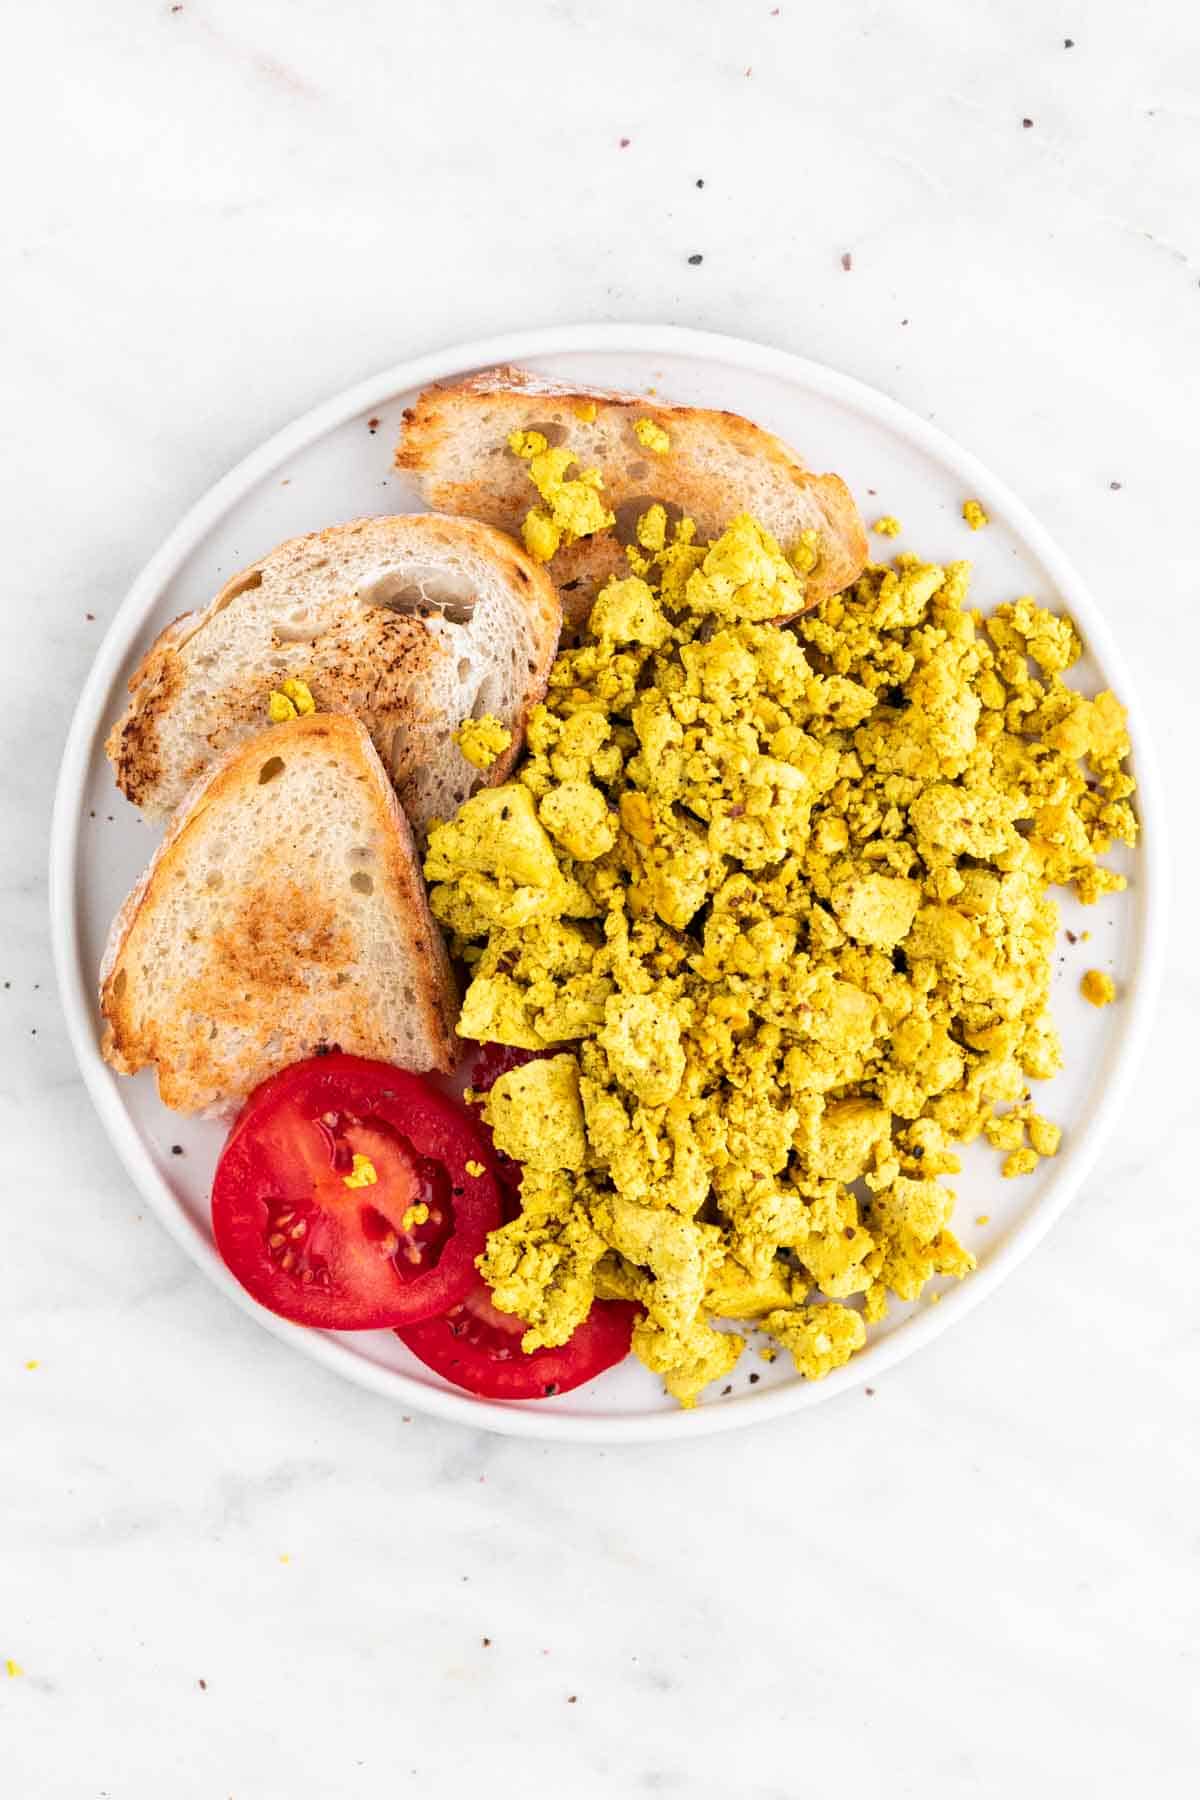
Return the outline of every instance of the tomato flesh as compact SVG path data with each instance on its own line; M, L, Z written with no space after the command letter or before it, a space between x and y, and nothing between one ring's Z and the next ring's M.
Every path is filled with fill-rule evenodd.
M292 1321L343 1330L395 1327L431 1317L463 1299L478 1281L474 1262L502 1215L489 1142L472 1118L428 1083L391 1065L335 1053L295 1065L263 1084L248 1100L220 1157L211 1198L216 1245L233 1273L259 1302Z
M527 1325L514 1315L500 1312L492 1303L489 1289L480 1277L471 1292L440 1316L398 1330L397 1335L422 1362L455 1385L479 1396L514 1400L549 1397L572 1390L624 1359L629 1350L633 1325L641 1310L635 1303L599 1300L565 1345L525 1353L520 1342Z

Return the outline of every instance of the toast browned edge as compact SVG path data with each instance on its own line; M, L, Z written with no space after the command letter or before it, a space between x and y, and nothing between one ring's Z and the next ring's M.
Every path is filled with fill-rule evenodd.
M375 780L386 823L392 827L383 847L410 925L414 958L426 984L417 991L422 1027L435 1054L434 1068L450 1074L458 1061L459 1048L454 1028L459 1014L457 985L442 936L430 911L411 829L390 781L364 727L347 715L316 714L279 724L234 747L207 772L178 806L163 838L113 922L100 967L99 1006L105 1025L101 1048L104 1058L120 1073L135 1074L153 1060L139 1052L135 1030L114 987L123 950L140 911L154 899L155 880L171 853L208 809L247 778L241 764L257 762L266 749L274 756L295 738L341 738L341 748L360 755Z

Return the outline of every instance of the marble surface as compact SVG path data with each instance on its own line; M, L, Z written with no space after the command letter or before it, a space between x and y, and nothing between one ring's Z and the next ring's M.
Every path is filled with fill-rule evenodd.
M1 255L5 561L0 726L0 1133L6 1278L0 1337L0 1791L25 1800L283 1800L411 1794L788 1799L811 1791L951 1797L1196 1791L1199 1470L1194 1235L1200 1132L1194 1038L1200 986L1190 932L1200 871L1194 777L1196 383L1200 373L1200 52L1190 6L1087 4L777 6L440 0L55 3L13 16L0 140L11 179ZM964 1326L865 1391L783 1424L667 1450L550 1449L406 1417L290 1355L211 1290L138 1203L90 1112L57 1015L47 939L45 852L54 769L75 693L124 587L182 510L261 437L338 386L413 352L502 327L586 318L670 320L757 336L853 372L940 421L1022 492L1094 584L1155 718L1173 806L1176 926L1156 1039L1101 1171L1035 1257Z

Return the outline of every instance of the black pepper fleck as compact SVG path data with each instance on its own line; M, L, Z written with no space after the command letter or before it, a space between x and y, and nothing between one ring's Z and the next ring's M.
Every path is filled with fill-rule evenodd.
M578 1699L578 1695L569 1695L567 1701L568 1704L576 1704Z
M758 1383L760 1379L760 1375L756 1372L751 1372L749 1376L749 1384L753 1385Z
M703 261L703 254L696 253L689 256L687 260L690 266L699 266Z
M1078 942L1077 934L1068 929L1065 934L1069 943L1073 945Z
M1075 41L1067 37L1064 41L1064 48L1069 49L1073 47Z
M732 1393L732 1385L726 1385L721 1391L721 1397L726 1397Z
M207 1691L207 1681L203 1678L198 1678L198 1685L201 1690Z
M619 147L623 149L630 146L631 140L627 137L622 137L619 141Z
M182 1156L184 1153L182 1145L176 1144L171 1145L171 1154L175 1156Z
M485 1636L481 1639L482 1647L486 1648L491 1647L492 1640L489 1637Z
M866 1387L864 1390L865 1395L869 1397L874 1397L876 1390L871 1387Z
M85 612L85 620L89 622L94 622L95 618L94 614L90 612Z
M1120 491L1122 487L1122 483L1120 481L1112 480L1109 485L1111 491Z
M1028 129L1032 128L1034 121L1030 118L1027 117L1022 120L1023 129Z
M705 180L702 178L698 178L695 183L696 187L699 189L703 189L705 185Z
M844 252L841 256L840 261L843 271L847 272L851 271L853 264L851 252Z

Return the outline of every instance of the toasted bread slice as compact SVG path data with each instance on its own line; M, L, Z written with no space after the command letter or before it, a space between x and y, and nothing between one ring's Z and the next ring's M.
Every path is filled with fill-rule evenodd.
M561 609L550 578L509 538L477 520L416 516L367 518L287 542L230 581L206 609L180 618L159 636L131 680L128 708L110 733L107 748L121 791L152 817L174 809L216 756L264 727L269 694L290 676L308 684L318 710L350 714L364 722L420 838L433 818L448 818L481 781L501 781L518 754L526 717L544 691L560 635ZM463 757L451 735L465 718L496 715L512 732L512 746L484 776Z
M179 809L160 848L114 923L101 972L100 1005L107 1027L103 1048L107 1061L126 1074L154 1064L163 1103L184 1112L219 1112L235 1105L267 1076L329 1044L418 1071L454 1067L457 995L445 948L428 907L411 831L365 728L350 717L316 714L271 727L228 753Z
M601 586L614 571L628 572L622 543L630 541L637 518L656 499L695 519L701 540L714 538L739 512L750 512L790 551L807 529L820 534L820 560L805 584L809 606L855 581L867 560L867 538L855 501L838 475L812 473L783 441L736 414L661 404L639 396L556 384L514 367L499 367L423 391L408 413L395 464L415 476L426 503L446 513L477 517L515 535L536 497L524 461L506 447L513 430L540 430L550 442L572 448L581 466L600 469L605 499L618 518L616 528L562 547L548 564L570 622L577 625ZM666 431L671 447L661 456L642 447L633 425L645 417Z

